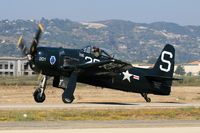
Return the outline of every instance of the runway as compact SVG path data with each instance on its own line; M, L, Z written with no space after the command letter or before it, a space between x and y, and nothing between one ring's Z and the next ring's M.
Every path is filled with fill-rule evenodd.
M89 102L87 103L82 103L64 104L65 103L61 104L0 104L0 110L6 110L11 109L15 110L26 109L65 109L84 108L91 109L96 108L94 109L107 108L121 108L126 109L126 108L130 109L139 108L180 108L191 107L195 107L199 108L200 107L200 103L176 103L178 102L172 103L119 103L111 102L113 103L107 102L93 102L89 103Z

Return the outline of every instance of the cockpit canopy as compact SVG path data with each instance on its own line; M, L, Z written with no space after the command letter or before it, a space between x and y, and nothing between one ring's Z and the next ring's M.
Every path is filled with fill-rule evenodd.
M102 49L98 47L94 46L85 46L87 47L83 48L83 50L86 54L87 53L94 55L96 57L100 57L101 56L109 58L112 58L111 55L106 52Z

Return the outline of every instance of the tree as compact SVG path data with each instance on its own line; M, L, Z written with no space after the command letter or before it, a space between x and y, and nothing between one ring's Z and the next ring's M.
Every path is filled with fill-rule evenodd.
M185 75L186 72L185 71L184 67L180 65L178 65L175 71L175 74L180 75Z
M188 71L187 76L192 76L192 72L189 72Z

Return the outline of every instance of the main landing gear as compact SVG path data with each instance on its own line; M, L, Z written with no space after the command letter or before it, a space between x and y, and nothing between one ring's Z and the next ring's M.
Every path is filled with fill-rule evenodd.
M74 99L74 94L73 96L76 87L77 75L78 75L77 71L76 71L72 72L72 73L69 78L69 80L67 86L64 90L64 91L62 95L62 99L64 103L69 104L67 103L72 103L75 98Z
M145 101L149 103L150 101L151 103L151 97L150 99L147 95L147 93L141 93L142 97L146 100Z
M38 87L33 94L34 100L38 103L43 103L45 101L46 97L45 93L44 93L46 88L47 76L44 75L40 82Z

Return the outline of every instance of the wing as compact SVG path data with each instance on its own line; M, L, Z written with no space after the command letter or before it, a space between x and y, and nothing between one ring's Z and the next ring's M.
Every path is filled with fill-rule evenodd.
M114 60L112 59L108 60L102 61L99 62L91 63L82 64L78 65L78 68L83 69L94 68L102 66L108 64L112 62L114 62Z
M73 70L77 69L81 70L84 73L91 75L98 75L96 76L104 75L108 76L108 75L112 76L119 72L121 72L126 70L132 68L132 65L128 63L124 62L120 60L114 59L112 58L104 60L99 62L89 63L78 64L77 61L74 61L74 63L70 57L70 60L66 63L67 65L62 66L62 70L63 69L70 71L75 71ZM72 65L69 65L70 64Z
M79 69L80 68L84 70L84 72L94 75L99 76L105 76L103 75L110 76L114 76L116 73L124 71L128 69L132 68L132 65L128 63L120 61L121 60L111 59L109 60L107 60L99 62L86 64L79 65Z

